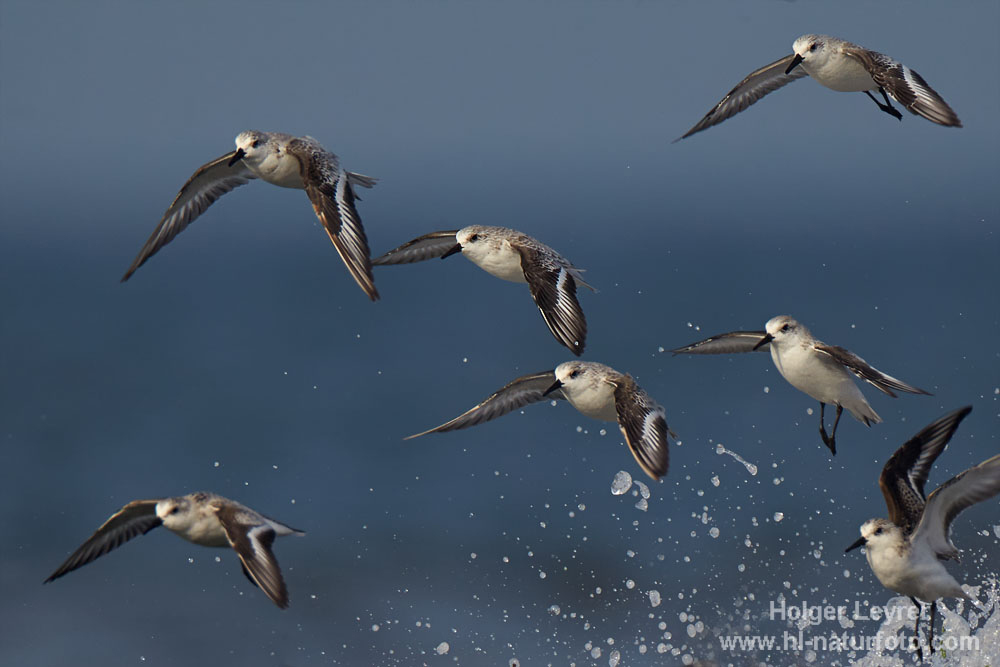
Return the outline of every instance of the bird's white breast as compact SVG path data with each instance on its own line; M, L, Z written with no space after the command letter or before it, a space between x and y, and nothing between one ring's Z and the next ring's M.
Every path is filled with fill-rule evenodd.
M230 546L226 533L213 510L203 511L195 510L185 514L179 521L170 516L164 520L164 526L185 539L200 545L221 547Z
M494 276L511 282L526 283L522 266L520 253L511 246L509 242L502 240L497 245L482 243L470 244L467 249L463 247L463 254L481 268Z
M567 399L580 413L592 418L604 421L617 421L618 419L614 395L615 387L605 382L597 382L577 386L565 387L563 392Z
M878 88L868 71L857 59L839 52L835 52L823 59L816 59L816 62L803 61L801 65L810 76L821 84L833 90L844 92L859 92Z
M817 400L826 403L840 403L845 391L850 395L859 392L844 368L831 360L825 364L823 354L815 351L811 345L803 345L793 340L779 346L771 345L772 358L781 375L796 388Z
M887 545L867 549L867 559L872 570L885 587L902 594L919 598L928 601L942 597L962 596L961 587L937 559L928 552L916 552L910 548L902 549L895 545Z
M263 160L255 163L245 160L250 171L263 180L275 185L288 188L303 189L304 185L301 173L299 160L295 156L288 154L282 146L279 152L268 152Z

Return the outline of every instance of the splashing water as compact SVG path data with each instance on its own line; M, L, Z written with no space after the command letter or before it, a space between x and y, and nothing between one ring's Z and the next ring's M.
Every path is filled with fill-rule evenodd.
M735 452L731 450L729 450L720 443L716 444L716 453L720 455L723 454L728 454L745 466L747 470L752 476L756 476L758 469L756 465L747 461Z

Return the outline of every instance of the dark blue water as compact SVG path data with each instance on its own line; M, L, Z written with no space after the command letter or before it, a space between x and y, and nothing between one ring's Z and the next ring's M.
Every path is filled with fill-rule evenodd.
M622 664L844 662L863 653L721 652L717 634L785 630L766 618L770 601L883 604L894 596L873 578L861 553L842 554L864 520L885 513L875 480L891 451L927 423L962 404L975 407L932 474L930 487L998 452L999 318L998 13L997 4L861 3L414 3L100 5L5 2L0 8L0 305L0 436L3 441L0 654L8 664L508 665L608 664L617 649ZM524 286L500 282L461 258L377 270L381 302L370 304L348 275L302 193L255 182L223 198L123 286L118 280L183 182L200 164L232 149L233 136L248 127L312 135L340 156L346 168L381 178L358 205L375 254L429 231L476 223L515 227L549 244L584 269L598 293L580 292L590 329L586 357L630 373L661 403L682 441L644 511L610 489L619 469L645 480L613 425L588 420L565 405L540 404L478 428L403 442L401 438L454 417L517 375L551 368L571 355L550 337ZM109 515L131 499L216 491L308 532L275 544L293 602L281 613L242 576L235 553L190 545L160 529L47 586L40 582ZM946 129L909 114L897 123L860 94L838 94L804 79L724 124L675 145L670 144L749 70L783 56L804 32L827 32L887 53L917 69L957 111L966 128ZM864 389L885 422L870 429L844 417L835 460L818 439L814 402L784 382L765 355L674 359L665 351L725 330L755 329L782 312L794 315L823 340L850 348L879 368L935 394L895 399ZM949 567L986 601L1000 564L996 500L969 509L953 525L964 562ZM756 467L756 474L716 448L719 443ZM879 623L863 622L851 631L875 633Z

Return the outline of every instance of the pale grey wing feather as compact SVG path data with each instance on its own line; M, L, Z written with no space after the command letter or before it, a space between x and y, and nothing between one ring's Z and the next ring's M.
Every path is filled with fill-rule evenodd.
M548 399L565 399L561 389L556 389L546 396L542 394L556 382L555 371L544 371L515 379L468 411L440 426L406 437L407 440L431 433L462 429L495 419L527 405Z
M372 188L377 184L378 180L377 178L348 171L347 174L349 183L352 185L368 188ZM360 196L355 198L360 199Z
M939 487L929 495L922 517L912 537L912 542L924 541L931 547L940 559L955 559L959 552L950 540L950 525L959 513L973 504L987 500L1000 493L1000 455L997 455L961 473Z
M320 221L348 270L357 283L372 301L378 300L379 295L374 283L371 267L370 253L367 238L355 205L355 195L347 172L340 168L337 156L324 149L313 140L296 139L289 143L288 150L299 159L305 190Z
M936 91L932 89L918 73L886 55L864 49L845 49L844 53L860 61L872 77L875 83L881 87L909 111L940 125L956 127L963 127L957 115Z
M456 236L458 230L446 230L429 233L412 240L371 261L373 265L388 265L412 263L441 257L458 244Z
M622 380L615 383L615 402L619 425L624 435L628 446L638 464L647 475L656 480L667 474L669 466L668 429L664 409L639 387L630 376L625 376Z
M672 354L725 354L750 352L766 335L766 331L735 331L714 336L681 348L673 349ZM769 349L768 342L756 349L761 350Z
M218 506L216 513L231 545L240 559L245 571L254 583L280 608L287 608L289 601L287 589L272 549L276 535L274 529L239 507L231 505Z
M231 167L227 164L236 152L232 151L202 166L191 176L181 189L155 229L121 280L125 281L154 254L182 231L220 197L237 187L243 185L256 178L240 159Z
M576 355L581 355L585 347L587 328L586 320L576 295L576 282L570 267L551 261L542 261L538 251L530 247L521 245L516 248L521 256L521 265L533 298L553 336Z
M720 123L744 110L766 95L808 74L799 66L787 75L785 70L794 57L794 53L752 72L748 75L724 97L692 128L675 142Z
M133 538L148 532L163 523L154 511L159 500L137 500L129 503L113 515L54 572L44 582L50 582L82 566L115 549Z
M897 397L893 390L916 394L931 395L926 391L910 385L874 368L857 355L842 347L829 345L817 342L814 346L815 350L829 355L832 359L844 366L858 377L866 381L890 396Z
M961 422L972 410L970 405L946 415L930 424L897 449L884 466L879 479L879 485L886 502L890 521L903 529L904 534L911 534L923 512L925 504L924 488L932 465L945 448Z

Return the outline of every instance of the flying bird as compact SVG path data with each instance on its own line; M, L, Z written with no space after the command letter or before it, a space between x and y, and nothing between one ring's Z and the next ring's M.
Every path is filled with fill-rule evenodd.
M885 464L879 479L879 485L886 502L889 518L870 519L860 527L861 537L844 552L865 546L867 562L884 587L907 596L919 608L913 634L922 660L922 651L919 644L919 623L923 613L918 599L930 603L931 611L928 643L932 650L937 598L954 597L972 601L944 566L942 561L958 559L958 550L950 539L951 524L960 512L974 504L990 499L1000 493L1000 455L994 456L948 480L925 498L924 489L932 465L945 448L961 422L972 410L970 405L944 416L927 426L898 449Z
M576 291L578 283L596 291L582 279L581 271L558 253L530 236L509 228L478 225L472 225L459 230L440 231L426 234L402 245L373 260L372 265L387 265L411 263L434 258L446 258L459 253L493 276L516 283L527 283L532 296L548 327L557 341L579 356L584 351L587 328L585 317L577 299Z
M905 383L874 368L863 359L843 347L828 345L814 338L807 328L789 316L782 315L773 318L767 322L765 331L737 331L718 335L671 351L675 354L717 354L750 352L769 346L773 362L783 377L796 388L820 402L820 429L821 438L832 454L836 454L835 435L844 407L858 420L868 426L883 421L873 409L850 376L855 375L890 396L897 397L893 390L930 396L928 392ZM826 431L824 421L825 404L836 405L836 418L829 436Z
M629 376L600 363L575 360L561 363L554 370L531 374L517 378L463 414L441 425L418 434L407 436L407 440L431 433L462 429L492 420L529 404L548 399L564 399L585 416L600 420L617 422L628 446L636 461L645 473L656 480L667 474L669 463L668 436L677 437L667 426L664 410Z
M212 204L224 194L257 178L285 188L304 189L321 223L353 278L373 302L379 298L372 274L368 243L356 205L355 187L373 188L377 179L343 170L337 156L323 148L315 139L274 132L244 131L235 138L236 150L203 165L188 179L123 277L122 282L127 281L138 268L196 219Z
M962 127L961 121L939 94L930 87L918 73L888 56L834 37L810 34L799 37L793 44L793 53L750 73L706 114L703 118L677 141L718 124L744 110L769 93L807 75L826 87L840 92L864 92L884 112L900 120L903 116L890 102L889 95L912 113L944 126ZM871 91L878 91L885 103L875 98Z
M280 608L287 608L289 600L287 589L272 549L275 537L305 533L264 516L239 503L211 493L199 492L183 496L130 502L113 515L54 572L43 583L48 583L98 558L137 536L142 535L161 525L190 542L209 547L232 547L239 557L244 574Z

